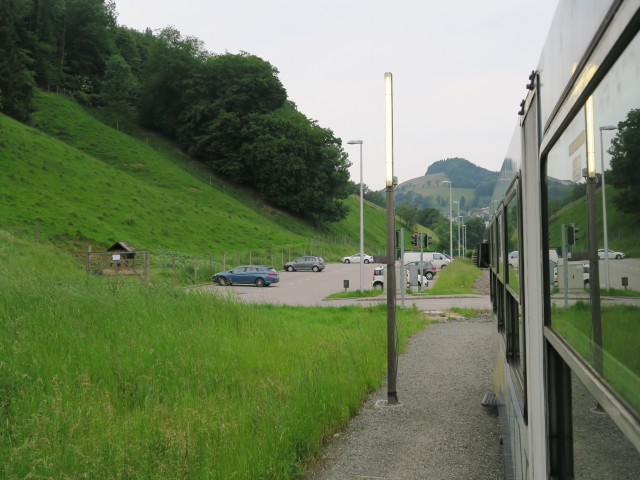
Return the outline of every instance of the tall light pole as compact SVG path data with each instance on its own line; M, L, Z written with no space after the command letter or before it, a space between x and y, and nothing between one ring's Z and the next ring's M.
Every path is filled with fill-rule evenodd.
M395 252L395 214L394 189L396 182L394 176L393 128L393 108L392 75L389 71L384 74L384 105L385 127L385 172L386 196L387 270L387 277L385 281L387 286L387 404L395 405L399 402L396 388L397 368L395 343L396 315L396 285ZM406 279L400 279L401 288L405 288Z
M458 229L458 255L460 258L460 245L461 247L460 238L460 203L459 201L455 201L452 203L457 204L457 214L456 221Z
M462 225L463 233L463 251L465 252L465 256L466 256L467 244L467 234L466 225L464 224Z
M444 181L441 183L448 183L450 188L448 189L450 190L449 195L450 199L449 197L450 216L449 214L450 222L450 248L449 253L451 258L453 259L453 253L452 232L453 232L452 225L452 192L451 188L452 184L452 181Z
M363 228L364 221L363 214L363 171L362 148L363 140L351 140L346 143L349 144L356 144L360 145L360 273L360 291L363 292L364 290L364 284L363 261L364 257Z
M601 168L602 172L601 176L602 186L601 188L602 192L603 216L604 247L605 251L604 260L605 258L605 285L607 290L610 289L609 262L609 258L607 218L605 187L605 164L604 159L603 136L603 130L617 130L617 127L613 125L603 126L599 128L600 132L601 154Z

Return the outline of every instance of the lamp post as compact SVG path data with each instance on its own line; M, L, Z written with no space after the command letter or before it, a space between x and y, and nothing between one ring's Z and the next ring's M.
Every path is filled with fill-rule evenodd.
M599 128L600 132L601 154L601 166L602 174L601 172L602 188L601 186L602 193L603 215L603 222L604 244L605 253L604 257L605 261L605 285L607 290L610 289L609 262L609 258L607 218L605 187L605 166L604 159L603 136L603 130L617 130L617 126L610 125L608 126L602 126Z
M460 258L460 249L461 245L460 238L460 203L459 201L455 201L452 203L457 204L457 214L456 221L458 229L458 255Z
M385 281L387 285L387 405L398 405L398 397L396 387L397 367L395 341L396 317L396 280L395 257L395 212L394 189L396 182L394 175L393 122L393 102L392 75L389 71L384 74L384 106L385 128L385 174L386 194L387 272L387 277ZM402 278L401 283L401 288L405 288L406 279Z
M448 183L450 188L448 189L450 190L449 195L449 210L450 216L449 214L450 224L450 230L449 234L450 240L450 248L449 253L451 258L453 259L453 253L452 232L453 232L452 225L452 192L451 188L452 184L452 181L444 181L441 183Z
M363 216L363 171L362 148L363 140L351 140L346 143L349 144L356 144L360 146L360 273L360 291L363 292L364 290L364 282L363 263L364 255L363 232L363 225L364 221Z
M467 246L467 234L466 225L464 224L462 225L463 237L463 251L465 252L465 256L466 256Z

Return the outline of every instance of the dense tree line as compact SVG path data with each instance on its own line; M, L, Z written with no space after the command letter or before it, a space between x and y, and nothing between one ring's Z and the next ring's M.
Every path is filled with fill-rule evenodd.
M206 51L202 42L169 27L157 33L148 30L141 32L118 25L114 0L0 0L0 111L24 122L30 121L34 88L63 88L72 92L77 100L92 107L112 124L134 121L176 141L189 153L232 182L254 188L269 202L317 222L341 220L347 213L342 201L349 193L348 159L339 139L297 110L279 79L277 69L268 62L248 53L218 55Z

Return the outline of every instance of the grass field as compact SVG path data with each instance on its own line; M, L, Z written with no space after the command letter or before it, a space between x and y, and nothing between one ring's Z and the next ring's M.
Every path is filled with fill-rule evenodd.
M457 258L443 270L437 274L435 285L430 289L425 292L430 295L451 295L472 293L474 290L474 285L478 277L485 272L481 269L477 268L470 259L464 258Z
M60 95L40 92L36 95L33 129L0 114L0 165L4 173L0 178L0 198L5 206L0 212L0 225L17 235L46 240L68 251L84 252L90 245L95 252L107 248L117 241L128 241L138 249L194 256L279 255L285 251L297 255L322 253L329 261L353 253L359 243L359 202L356 195L345 200L350 210L348 217L340 222L316 226L271 206L246 190L234 187L211 173L204 165L189 158L168 141L143 131L138 131L129 136L98 121L80 106ZM384 209L365 203L365 249L373 254L384 251L386 221Z
M85 276L72 258L48 246L31 244L0 231L0 329L0 473L1 478L182 479L298 479L308 462L319 456L323 442L355 413L369 392L381 385L386 365L386 308L311 308L242 305L219 295L188 293L168 282L157 284ZM402 346L412 333L425 327L425 319L417 310L398 311L399 340Z
M633 306L618 305L614 306L602 306L602 347L604 363L604 375L606 379L636 410L640 410L640 356L638 352L638 346L634 340L640 338L640 326L637 321L640 315L640 308ZM591 309L587 303L578 303L570 308L553 308L552 313L552 325L589 363L593 363L593 351L595 347L592 341Z

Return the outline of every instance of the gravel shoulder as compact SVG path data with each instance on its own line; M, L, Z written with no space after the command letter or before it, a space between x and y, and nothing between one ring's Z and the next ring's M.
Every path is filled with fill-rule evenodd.
M495 407L482 406L484 395L493 392L493 375L497 344L494 325L489 314L479 314L476 318L451 319L431 325L411 338L405 353L399 357L397 378L398 406L386 406L387 392L386 383L369 397L360 411L326 449L322 460L306 478L312 480L375 479L379 480L456 479L503 479L503 465L499 442L499 423Z

